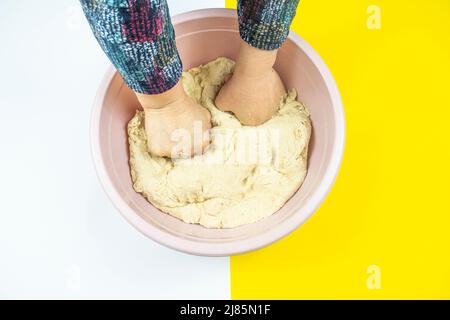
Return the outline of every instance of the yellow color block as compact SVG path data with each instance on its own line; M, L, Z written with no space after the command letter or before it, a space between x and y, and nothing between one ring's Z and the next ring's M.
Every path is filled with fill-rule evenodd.
M421 1L301 0L292 29L312 45L326 62L337 82L343 99L347 124L345 155L339 175L331 192L320 208L308 222L288 237L262 250L231 258L231 277L232 299L272 298L277 299L390 299L395 298L450 299L450 156L450 0ZM227 1L227 7L235 7L235 1Z

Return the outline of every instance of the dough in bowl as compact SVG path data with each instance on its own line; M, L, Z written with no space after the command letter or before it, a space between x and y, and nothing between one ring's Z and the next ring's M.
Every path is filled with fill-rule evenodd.
M199 224L209 228L231 228L255 222L276 212L300 187L306 175L308 145L311 133L311 125L307 108L296 100L297 94L295 90L289 91L282 99L277 113L268 121L257 127L243 126L232 114L220 111L214 106L214 99L221 86L233 71L234 62L226 58L219 58L207 64L184 72L182 79L186 93L210 111L212 118L211 145L205 153L189 159L178 159L173 161L168 158L152 156L147 150L147 143L144 126L144 112L138 111L128 124L131 175L134 189L148 199L151 204L163 211L187 223Z

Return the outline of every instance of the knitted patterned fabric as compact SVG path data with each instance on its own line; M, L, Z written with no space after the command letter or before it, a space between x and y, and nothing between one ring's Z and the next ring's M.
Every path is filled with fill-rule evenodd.
M181 75L182 67L174 39L174 32L166 1L162 0L81 0L82 7L93 32L103 50L122 76L126 84L137 93L154 94L161 93L173 87L178 81Z
M119 72L128 86L137 93L156 94L169 90L178 82L182 72L182 64L175 43L175 36L166 0L80 0L85 15L98 42L103 50ZM238 9L240 33L243 40L255 47L266 50L271 50L279 47L286 38L299 0L238 0Z
M264 50L273 50L279 48L288 35L291 23L295 15L299 0L238 0L238 16L240 35L242 39L252 46Z

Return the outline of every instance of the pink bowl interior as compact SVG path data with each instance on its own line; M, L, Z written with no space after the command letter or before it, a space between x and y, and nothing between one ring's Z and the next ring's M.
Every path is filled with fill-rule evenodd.
M330 94L329 84L317 66L299 45L297 39L290 36L280 50L275 68L280 74L287 88L296 88L299 92L299 99L306 104L310 111L313 125L313 132L309 152L308 174L301 188L277 213L256 223L232 229L208 229L198 225L187 224L158 210L132 189L128 160L129 157L126 126L139 106L134 94L124 84L117 72L108 83L103 84L107 88L104 95L100 97L97 136L101 163L95 164L102 167L109 179L110 186L135 215L139 216L139 220L155 227L162 232L189 241L192 247L197 243L205 248L209 245L238 243L242 240L254 238L258 240L244 248L237 248L220 252L210 248L204 252L200 249L186 250L186 247L178 248L173 242L170 246L193 253L214 255L231 254L249 250L269 244L276 239L265 239L265 234L281 225L289 225L291 219L296 215L295 226L287 227L278 233L278 237L286 235L312 214L320 202L314 207L304 208L324 182L324 178L328 171L331 159L336 148L337 116L336 105ZM177 44L185 70L208 62L218 57L224 56L235 59L238 50L239 36L235 13L225 10L216 10L208 15L206 10L174 18L174 23L177 39ZM151 232L137 226L144 233ZM327 191L333 182L328 182ZM156 235L146 234L154 239Z

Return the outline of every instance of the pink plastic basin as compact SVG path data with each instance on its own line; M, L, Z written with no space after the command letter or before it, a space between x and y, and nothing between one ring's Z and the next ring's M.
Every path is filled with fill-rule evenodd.
M300 100L309 107L313 128L313 135L310 143L308 173L302 186L290 200L275 214L258 222L232 229L208 229L198 225L188 224L159 211L140 195L133 190L128 161L129 157L126 126L139 107L137 100L113 67L109 68L100 87L94 104L91 123L91 141L93 157L100 181L111 200L127 221L148 237L171 248L193 254L211 256L224 256L237 254L261 248L285 236L296 229L310 217L320 205L329 191L338 172L344 149L345 122L342 104L338 89L327 67L315 51L295 33L291 32L287 40L280 49L275 68L280 74L287 88L297 88ZM220 56L224 56L235 59L238 50L239 36L235 10L221 9L205 9L182 14L173 18L177 44L185 70L208 62Z

